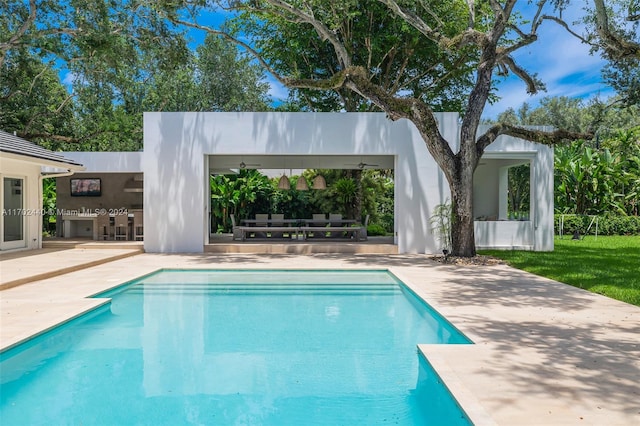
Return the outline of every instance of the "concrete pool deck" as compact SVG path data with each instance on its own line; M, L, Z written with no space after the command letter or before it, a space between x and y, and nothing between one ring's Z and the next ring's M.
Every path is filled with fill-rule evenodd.
M207 254L175 255L139 254L20 285L0 291L0 348L6 348L105 302L87 297L162 268L263 269L389 269L472 340L475 345L419 345L421 349L476 425L623 425L640 424L640 308L587 292L502 265L465 267L439 264L426 255L340 255L336 254L294 255ZM74 259L74 248L63 256L39 256L38 268L60 269L67 259ZM0 258L0 284L19 264L14 257L11 264L4 256ZM21 268L34 262L25 254Z

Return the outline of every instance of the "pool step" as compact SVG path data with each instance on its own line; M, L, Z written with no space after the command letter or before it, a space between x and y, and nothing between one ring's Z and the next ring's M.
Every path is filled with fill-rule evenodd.
M390 294L401 293L400 286L393 284L370 285L366 284L326 284L322 285L314 284L310 285L306 284L195 284L174 283L148 284L140 283L124 289L129 294L143 294L147 295L164 294L218 294L222 295L249 294L308 294L312 293L319 294L358 294L363 293Z

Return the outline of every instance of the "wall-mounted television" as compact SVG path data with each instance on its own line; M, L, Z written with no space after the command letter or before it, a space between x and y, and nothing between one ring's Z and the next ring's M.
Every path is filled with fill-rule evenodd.
M101 196L101 178L73 178L70 180L71 190L71 196Z

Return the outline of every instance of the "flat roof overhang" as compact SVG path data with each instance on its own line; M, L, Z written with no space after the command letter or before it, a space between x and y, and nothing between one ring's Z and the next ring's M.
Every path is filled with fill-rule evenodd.
M238 154L228 155L209 154L209 174L228 173L242 168L251 169L294 169L298 170L315 169L394 169L394 156L390 155L301 155Z

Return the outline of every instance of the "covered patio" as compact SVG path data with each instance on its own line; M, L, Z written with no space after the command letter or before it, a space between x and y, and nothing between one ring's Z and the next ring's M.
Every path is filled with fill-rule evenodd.
M415 127L407 120L390 121L384 114L372 113L193 113L189 112L167 113L145 113L144 144L142 167L144 172L145 236L145 252L202 252L209 243L210 190L209 177L213 173L229 173L244 168L272 169L284 173L292 169L337 169L365 167L385 168L394 170L394 224L393 237L398 253L440 253L440 243L431 229L430 219L436 207L450 199L446 178L431 156ZM531 198L537 200L531 207L527 232L511 229L509 221L497 218L501 199L491 182L494 177L486 175L487 184L475 188L479 197L491 198L496 207L496 221L479 236L478 246L503 248L524 247L533 250L553 250L552 182L553 154L548 147L509 137L502 137L489 146L485 155L531 161ZM438 120L441 134L456 146L459 132L458 114L454 113L439 113ZM533 236L526 241L528 231Z
M291 175L291 170L320 169L384 169L393 171L394 191L394 221L391 239L397 253L439 254L443 247L430 222L435 209L450 200L449 188L444 175L429 153L416 128L407 120L391 121L382 113L239 113L151 112L144 115L144 152L80 153L64 153L69 157L87 166L87 173L106 172L105 180L122 173L140 174L143 185L142 193L144 208L144 248L146 252L173 253L196 253L214 250L208 246L218 243L210 231L211 203L210 175L231 174L243 169L257 169L271 172L273 176ZM553 251L553 150L546 146L511 137L501 136L487 148L475 173L474 192L475 235L477 248L521 249L540 251ZM516 220L508 215L508 169L523 162L530 165L529 189L530 205ZM459 132L459 122L457 113L438 113L438 120L441 133L456 151ZM309 217L287 217L283 219L311 220L311 213L331 214L336 212L310 212ZM290 239L286 253L299 243ZM341 240L333 247L353 243ZM314 245L330 243L313 241Z

